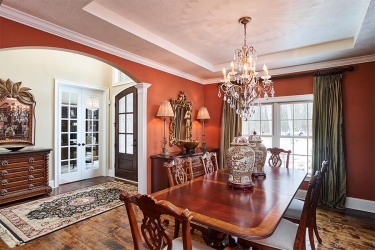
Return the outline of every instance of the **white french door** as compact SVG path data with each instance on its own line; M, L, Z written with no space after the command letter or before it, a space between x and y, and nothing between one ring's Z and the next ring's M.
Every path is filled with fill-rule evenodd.
M83 89L76 87L61 86L59 93L59 134L61 135L58 145L60 146L59 151L59 184L61 184L101 176L102 172L100 152L100 119L102 96L102 92L97 90Z

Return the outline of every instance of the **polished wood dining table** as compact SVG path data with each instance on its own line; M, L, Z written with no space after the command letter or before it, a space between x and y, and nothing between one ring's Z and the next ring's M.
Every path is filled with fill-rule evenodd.
M152 196L158 200L166 200L181 208L186 208L190 210L193 216L192 221L229 235L249 240L262 239L270 236L275 230L288 206L291 202L299 187L305 178L307 173L302 170L281 168L266 166L264 169L266 174L266 178L253 178L254 186L252 189L245 191L238 189L233 189L227 186L227 182L229 175L229 170L223 169L197 178L187 183L169 188L153 193Z

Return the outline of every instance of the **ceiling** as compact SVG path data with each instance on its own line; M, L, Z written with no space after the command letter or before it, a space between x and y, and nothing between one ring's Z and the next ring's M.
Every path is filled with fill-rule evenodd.
M253 19L247 26L247 44L255 48L258 55L257 70L261 70L264 63L268 66L270 74L276 75L338 66L375 60L375 0L192 0L150 0L146 1L132 0L22 0L0 0L0 15L7 18L133 61L202 83L218 82L223 68L229 68L235 49L241 48L244 42L244 27L237 22L240 17L249 16Z

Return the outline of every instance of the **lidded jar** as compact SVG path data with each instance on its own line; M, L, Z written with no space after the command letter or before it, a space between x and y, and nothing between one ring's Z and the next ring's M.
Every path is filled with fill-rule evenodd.
M249 145L252 149L254 151L255 155L254 172L253 170L252 176L258 177L259 176L266 176L265 172L264 171L264 167L267 155L267 150L265 146L261 143L262 141L261 136L259 135L254 131L252 135L250 135L248 141L249 141Z
M234 138L230 148L226 151L226 159L227 165L229 169L229 177L227 185L233 188L237 188L245 190L252 188L254 185L252 181L252 171L254 170L255 154L251 147L249 146L248 139L240 134L239 136Z

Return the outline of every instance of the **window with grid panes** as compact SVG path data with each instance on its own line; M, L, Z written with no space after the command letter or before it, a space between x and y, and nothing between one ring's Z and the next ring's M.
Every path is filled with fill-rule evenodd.
M292 151L289 162L289 168L293 168L306 170L310 175L312 170L312 109L313 111L312 95L303 95L305 96L283 97L271 98L278 101L265 103L255 108L255 112L249 121L243 121L242 130L242 135L251 135L254 131L262 136L262 142L266 148L277 147ZM268 161L269 155L266 156Z

